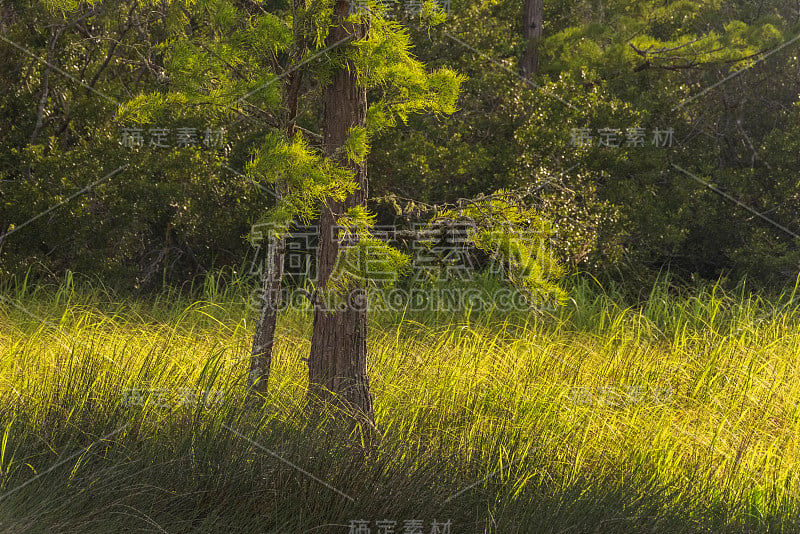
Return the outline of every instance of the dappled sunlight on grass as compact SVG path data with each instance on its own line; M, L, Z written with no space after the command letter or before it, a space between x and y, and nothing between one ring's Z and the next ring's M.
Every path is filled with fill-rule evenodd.
M163 299L162 304L104 301L102 295L75 292L9 296L0 309L0 432L0 524L4 532L45 531L50 524L64 531L102 532L127 527L159 531L236 531L256 528L265 532L347 532L348 521L359 517L450 518L455 532L668 531L765 531L796 524L798 471L800 311L788 294L773 303L757 297L727 295L717 286L689 298L670 297L659 286L640 306L626 307L580 284L574 291L575 301L555 315L427 314L373 317L369 342L371 382L381 443L365 456L323 422L309 423L303 413L310 316L292 311L282 316L268 397L261 406L248 401L244 389L252 326L243 302L226 293L214 302Z

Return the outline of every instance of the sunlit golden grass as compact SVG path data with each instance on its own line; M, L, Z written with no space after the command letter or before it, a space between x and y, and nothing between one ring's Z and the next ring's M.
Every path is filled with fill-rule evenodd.
M92 291L7 292L0 309L0 432L0 532L105 532L127 530L163 532L348 532L351 519L381 519L423 519L428 533L432 520L452 520L451 532L740 532L795 531L798 525L800 309L790 293L770 299L709 287L690 297L670 296L666 282L633 307L584 281L573 287L574 301L556 316L512 314L384 314L373 319L370 337L370 371L381 443L366 459L327 426L305 424L303 413L310 317L302 311L287 312L282 318L268 397L262 406L247 402L243 387L252 327L244 296L219 291L193 303L175 295L155 301L121 302ZM180 402L186 390L219 393L218 404ZM140 390L140 405L126 406L127 391Z

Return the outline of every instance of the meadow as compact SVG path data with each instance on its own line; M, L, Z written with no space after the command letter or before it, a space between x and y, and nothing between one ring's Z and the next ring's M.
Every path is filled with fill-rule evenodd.
M380 443L366 453L353 439L303 415L311 316L301 309L282 314L269 394L257 403L244 390L253 323L245 289L209 277L193 298L174 291L143 299L119 298L100 287L68 279L58 287L16 285L3 288L0 304L0 533L216 532L401 534L466 533L797 532L800 527L800 376L800 305L793 290L770 296L750 293L744 285L727 291L718 283L680 292L665 278L633 302L618 289L583 277L570 281L571 302L557 312L378 313L370 317L369 366Z

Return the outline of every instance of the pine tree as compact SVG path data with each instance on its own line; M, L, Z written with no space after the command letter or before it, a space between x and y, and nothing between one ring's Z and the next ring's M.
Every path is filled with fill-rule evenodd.
M336 284L327 284L344 249L369 243L371 253L384 256L388 267L401 269L404 256L371 237L372 217L364 208L368 191L365 164L371 136L416 112L453 113L462 78L447 67L429 71L412 56L406 29L383 16L382 7L368 2L353 11L353 4L343 0L314 2L295 0L287 11L266 12L258 8L251 12L227 0L210 0L196 3L170 3L168 10L185 24L176 24L175 34L163 43L170 85L166 91L137 97L120 108L119 119L146 122L163 114L198 113L229 120L243 116L266 123L260 144L254 149L245 173L259 183L273 186L278 200L261 221L269 226L267 268L263 278L261 308L252 350L249 382L257 391L265 391L275 330L281 275L283 240L293 222L309 223L319 215L321 239L318 288L312 294L315 321L309 365L311 406L334 403L359 420L372 421L372 406L366 373L366 310L361 306L366 284L344 268L337 271ZM301 128L297 124L299 101L314 102L320 94L324 112L316 128ZM367 91L380 89L381 98L368 105ZM322 145L312 145L313 129L322 129ZM352 231L341 230L343 217Z

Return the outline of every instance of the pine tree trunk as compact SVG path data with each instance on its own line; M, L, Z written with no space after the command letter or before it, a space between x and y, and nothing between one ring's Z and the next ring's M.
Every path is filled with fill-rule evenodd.
M523 36L526 42L526 49L520 61L520 73L523 78L530 81L531 77L539 73L539 43L543 33L543 0L526 0L524 9L523 20Z
M267 239L267 258L265 262L265 270L262 280L259 317L255 329L250 360L250 369L248 377L248 385L253 393L259 393L263 394L267 392L279 306L285 249L285 238L280 238L270 235Z
M318 297L315 303L313 332L309 361L309 409L318 413L323 403L342 409L349 418L370 428L374 422L373 408L367 372L367 324L365 288L354 285L340 295L342 304L331 309ZM365 126L367 106L366 89L359 86L353 64L334 72L330 84L323 88L324 119L324 145L326 156L334 159L341 165L347 165L346 158L341 152L352 126ZM324 291L334 266L340 246L336 224L338 217L350 208L365 204L367 192L367 178L365 162L350 165L355 172L359 188L343 202L330 202L321 214L317 290ZM335 24L328 38L329 43L337 42L354 33L356 38L363 36L368 28L363 24L344 23L348 10L348 2L339 0L334 15Z
M250 369L248 377L248 384L251 393L265 394L268 389L278 312L280 303L285 253L285 237L278 238L269 234L267 241L267 251L266 270L262 279L262 287L260 303L260 311L254 334L250 360ZM291 141L295 134L295 120L297 115L298 101L303 75L302 71L295 70L286 77L283 98L286 111L286 139ZM302 0L292 0L295 48L291 54L293 61L299 62L306 47L305 39L302 34L302 27L298 24L297 11L301 8ZM284 185L277 183L275 188L276 198L279 202L282 197Z

